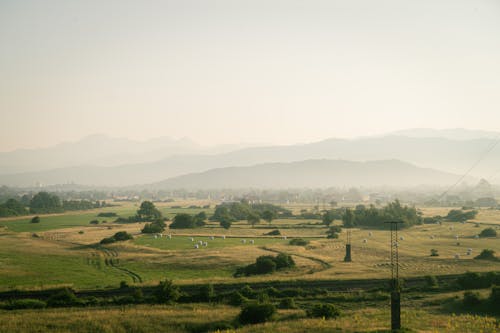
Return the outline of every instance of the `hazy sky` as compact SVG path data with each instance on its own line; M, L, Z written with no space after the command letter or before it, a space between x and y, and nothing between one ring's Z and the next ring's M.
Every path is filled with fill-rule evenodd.
M333 137L348 137L375 134L404 128L427 127L440 128L459 127L500 130L500 0L462 0L326 1L260 0L238 1L183 0L173 1L75 0L43 1L0 0L0 150L47 145L96 133L142 139L160 136L189 137L204 144L249 142L294 143Z

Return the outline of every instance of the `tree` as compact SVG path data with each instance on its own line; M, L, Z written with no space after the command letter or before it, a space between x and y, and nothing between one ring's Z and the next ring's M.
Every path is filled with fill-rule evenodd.
M270 210L266 210L262 212L262 218L270 224L271 224L272 221L276 216L274 212Z
M343 223L344 227L349 228L355 227L354 226L355 224L354 219L354 215L350 209L346 209L346 210L342 218Z
M248 223L252 225L252 228L261 221L258 215L253 213L249 213L251 214L248 214L247 219Z
M322 222L327 226L328 226L334 221L335 217L335 216L332 211L328 210L330 211L325 211L323 215L322 216Z
M159 211L151 201L146 201L142 202L140 207L137 211L137 216L139 221L148 221L160 219L162 216L161 212Z
M179 287L174 285L172 280L166 279L165 281L161 281L156 289L155 294L156 298L159 303L172 303L178 300L181 295L180 290L179 292Z
M55 195L51 194L47 192L39 192L31 199L30 204L30 212L35 214L42 213L53 213L62 212L63 210L60 199Z
M34 216L31 220L30 222L33 223L40 223L40 217L38 216Z
M195 228L195 225L196 226L194 218L189 214L184 213L180 213L175 216L172 223L168 226L172 229L176 229Z
M327 237L327 238L331 239L335 239L339 238L339 235L342 229L338 226L331 226L327 232L326 231Z
M227 230L228 229L230 228L232 223L229 219L225 218L222 218L220 221L220 226Z
M484 229L480 232L479 237L497 237L497 233L496 230L490 227L491 228L488 228Z

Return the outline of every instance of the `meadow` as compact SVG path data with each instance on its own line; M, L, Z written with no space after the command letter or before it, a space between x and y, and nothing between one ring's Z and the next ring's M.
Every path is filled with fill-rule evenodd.
M36 290L65 286L80 290L117 288L122 283L132 286L154 286L167 277L179 285L191 285L239 283L256 283L278 281L347 281L355 279L385 279L390 276L389 233L383 230L351 229L351 239L353 262L344 263L346 233L343 229L338 239L326 239L327 228L317 220L292 218L273 220L270 224L263 221L253 227L245 221L234 222L229 230L221 228L218 223L208 221L204 227L193 229L166 229L162 236L141 234L144 223L113 223L114 218L97 217L100 212L114 212L123 217L134 215L138 203L119 203L114 207L42 216L39 224L30 223L31 217L2 219L0 231L0 291L21 289ZM219 304L183 304L168 306L143 304L132 306L58 309L0 311L0 332L34 332L46 329L55 332L146 332L160 330L166 332L202 332L214 321L231 321L238 314L240 308ZM500 253L499 238L475 238L481 230L500 221L500 210L481 210L475 220L468 223L445 223L414 226L399 232L400 274L402 278L477 272L500 271L500 262L473 259L484 249L492 249ZM334 301L342 308L343 315L335 321L307 318L303 309L280 310L275 321L236 329L230 332L303 332L314 330L321 332L363 332L386 328L388 321L388 302L386 298L355 304ZM415 331L432 332L476 332L479 327L484 332L495 332L498 318L462 314L452 316L455 310L443 309L441 304L456 301L461 295L431 293L404 295L403 323ZM253 263L258 256L289 253L297 264L295 268L264 275L233 278L236 268ZM196 214L202 210L211 215L214 209L192 208L210 203L185 201L181 208L165 203L157 205L164 215L171 218L178 213ZM126 231L134 236L134 240L99 246L100 240L118 231ZM445 215L449 208L422 208L423 216ZM301 238L309 242L303 246L289 245L292 238ZM268 236L269 231L280 229L280 236ZM306 306L311 299L298 299L297 303ZM439 256L430 256L431 249L437 250ZM89 224L97 218L99 224ZM303 205L292 209L305 209Z

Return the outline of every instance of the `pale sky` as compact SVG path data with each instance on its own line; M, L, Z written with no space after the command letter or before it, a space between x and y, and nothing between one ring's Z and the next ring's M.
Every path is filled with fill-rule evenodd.
M0 152L17 148L46 146L96 133L140 139L162 136L187 137L204 144L252 142L285 143L309 142L332 137L349 137L371 135L399 129L422 127L500 130L500 0L469 0L317 1L229 0L169 1L79 0L40 1L0 0Z

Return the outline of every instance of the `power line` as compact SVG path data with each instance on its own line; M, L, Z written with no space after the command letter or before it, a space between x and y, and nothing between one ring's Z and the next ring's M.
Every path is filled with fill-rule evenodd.
M446 190L439 196L438 201L442 199L446 194L454 188L466 178L469 174L479 163L483 161L486 156L497 146L500 141L500 134L498 134L495 139L485 151L480 156L466 172L459 178L457 182L456 182Z

